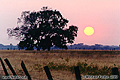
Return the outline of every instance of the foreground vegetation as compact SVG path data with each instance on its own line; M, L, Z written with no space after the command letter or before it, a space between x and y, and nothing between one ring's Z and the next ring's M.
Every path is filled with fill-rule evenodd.
M13 51L7 50L1 50L0 53L0 57L3 59L8 58L13 67L19 76L20 75L25 75L23 72L21 67L20 64L22 60L24 61L27 68L32 78L32 79L37 80L43 79L47 79L46 75L43 69L44 66L48 65L49 69L50 68L53 79L58 80L62 80L60 79L67 80L75 80L74 70L74 66L79 66L81 74L82 75L88 75L86 74L93 75L111 75L111 68L114 67L118 67L120 70L120 51L101 51L87 50L89 51L83 50L61 50L43 51L29 51L19 50L21 51L15 50L11 50ZM4 75L1 65L0 66L0 74ZM9 70L8 68L9 73L12 74Z
M111 67L104 66L104 67L99 68L98 65L93 65L92 62L89 66L87 63L83 62L82 63L78 62L77 64L73 66L69 66L65 64L57 64L52 62L51 61L48 65L51 70L58 70L56 71L60 70L64 71L62 70L72 71L70 72L74 73L74 68L75 66L79 66L80 70L80 73L86 75L110 75L111 73Z

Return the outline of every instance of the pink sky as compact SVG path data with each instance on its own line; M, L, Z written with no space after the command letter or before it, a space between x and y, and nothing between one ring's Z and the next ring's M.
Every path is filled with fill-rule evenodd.
M0 43L7 44L11 44L9 43L16 44L20 41L15 40L14 38L9 40L6 32L7 28L12 28L17 26L17 18L20 17L22 11L29 11L27 10L34 11L39 11L43 6L47 6L53 9L56 9L60 11L64 17L65 18L69 20L69 24L67 25L73 25L71 24L78 26L79 30L78 32L78 36L75 40L75 43L80 43L82 42L86 44L95 44L97 43L105 45L120 45L120 6L120 0L0 0L0 32L1 36ZM95 33L91 36L86 36L83 31L84 31L84 28L88 26L90 26L94 28L95 29Z

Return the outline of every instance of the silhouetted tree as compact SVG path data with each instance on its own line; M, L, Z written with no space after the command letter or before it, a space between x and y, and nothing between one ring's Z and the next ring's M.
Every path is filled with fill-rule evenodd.
M12 50L12 44L10 42L10 50Z
M18 39L20 40L19 47L24 48L26 48L28 50L33 50L35 46L39 51L42 47L43 50L47 49L50 50L50 47L55 46L60 47L58 48L63 48L67 49L66 43L70 43L72 44L74 40L77 35L78 28L77 27L72 25L72 26L67 27L68 20L64 18L63 17L59 11L55 10L48 9L47 7L43 7L41 10L41 11L36 12L24 11L22 14L20 18L18 18L18 26L12 29L11 28L7 29L7 32L10 37L13 36L14 36Z

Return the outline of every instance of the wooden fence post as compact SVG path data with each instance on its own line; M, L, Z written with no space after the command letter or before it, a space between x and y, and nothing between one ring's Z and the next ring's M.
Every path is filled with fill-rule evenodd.
M112 75L118 75L118 79L112 79L115 80L119 80L120 79L119 72L117 67L113 67L115 68L112 68Z
M28 78L28 80L32 80L29 74L25 65L23 61L21 62L21 66L23 70Z
M1 58L0 59L1 63L5 74L5 76L9 76L9 75L5 66ZM8 79L6 80L10 80L12 79Z
M17 75L10 63L8 59L7 58L5 59L4 60L10 69L13 75L16 76L17 76ZM18 80L20 79L15 79Z
M52 77L52 76L47 65L46 67L45 65L44 69L48 78L48 80L53 80Z
M74 68L75 72L76 80L81 80L80 72L79 67L80 66L75 66Z
M5 66L1 58L0 59L1 63L5 74L6 76L10 76L9 75Z
M7 58L5 59L4 60L10 69L14 76L15 75L16 76L17 75L14 70Z

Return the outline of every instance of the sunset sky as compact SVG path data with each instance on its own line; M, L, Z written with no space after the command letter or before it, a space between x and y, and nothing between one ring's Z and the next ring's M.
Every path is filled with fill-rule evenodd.
M84 43L90 45L94 44L113 45L120 45L120 0L0 0L0 39L0 43L4 44L6 45L11 43L15 45L18 44L19 41L15 40L14 38L10 39L9 38L7 34L7 28L12 28L17 26L17 18L20 17L22 11L40 11L40 9L44 6L48 6L48 7L53 9L53 10L57 9L56 10L60 11L64 18L68 19L69 21L68 27L70 25L74 25L78 26L79 29L77 38L75 39L75 43ZM89 36L85 35L84 32L84 28L88 26L93 27L95 32L93 35Z

